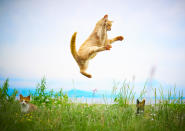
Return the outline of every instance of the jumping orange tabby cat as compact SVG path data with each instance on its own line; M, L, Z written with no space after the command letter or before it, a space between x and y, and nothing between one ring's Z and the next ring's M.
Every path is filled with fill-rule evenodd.
M109 50L112 48L111 44L116 41L121 41L124 39L123 36L118 36L112 39L108 39L107 35L107 31L110 31L111 29L112 23L113 22L108 20L108 15L105 15L104 17L97 22L95 27L93 31L89 37L87 39L80 47L77 53L76 48L76 44L75 46L76 40L76 36L77 32L74 33L71 39L71 52L78 65L80 69L80 73L89 78L93 77L90 74L86 73L86 71L88 67L89 60L95 57L97 53L102 51Z

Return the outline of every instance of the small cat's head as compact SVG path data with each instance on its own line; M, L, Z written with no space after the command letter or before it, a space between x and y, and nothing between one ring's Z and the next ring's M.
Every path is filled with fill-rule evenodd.
M20 104L24 106L24 105L28 104L30 100L30 96L24 97L23 98L22 94L20 94Z
M137 105L143 105L144 107L145 103L145 99L144 99L140 102L137 98Z

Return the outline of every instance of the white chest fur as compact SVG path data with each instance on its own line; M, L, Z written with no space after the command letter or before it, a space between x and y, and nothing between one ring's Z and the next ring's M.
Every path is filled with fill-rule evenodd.
M28 104L21 104L21 112L26 113L30 110L29 109L30 105Z

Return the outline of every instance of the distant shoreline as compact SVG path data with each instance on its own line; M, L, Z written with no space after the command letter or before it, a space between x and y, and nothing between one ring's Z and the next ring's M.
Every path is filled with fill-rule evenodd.
M110 94L97 93L93 94L93 92L86 91L74 89L68 91L64 91L64 95L66 92L69 98L70 101L71 99L71 102L79 103L96 104L115 104L114 99L115 96L114 96ZM19 91L18 92L17 96L16 97L18 100L19 98L19 94L23 94L21 95L26 96L30 95L30 92L33 93L35 92L35 89L27 89L19 88L15 90ZM146 105L153 104L155 104L155 98L154 96L152 97L144 97L146 100ZM10 88L8 88L8 95L11 95L13 93L14 89ZM156 103L160 103L160 97L157 97L156 99ZM139 96L135 96L135 100L131 103L133 104L136 104L136 100L138 97ZM185 102L185 97L182 98L183 102ZM172 101L174 98L175 97L171 97Z

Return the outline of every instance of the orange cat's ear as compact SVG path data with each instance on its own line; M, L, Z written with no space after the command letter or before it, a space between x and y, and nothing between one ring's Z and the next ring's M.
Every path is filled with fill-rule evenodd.
M106 14L104 17L104 19L108 19L108 15Z
M30 96L27 96L27 100L30 100Z
M22 94L18 95L20 96L20 99L24 99L23 98Z

